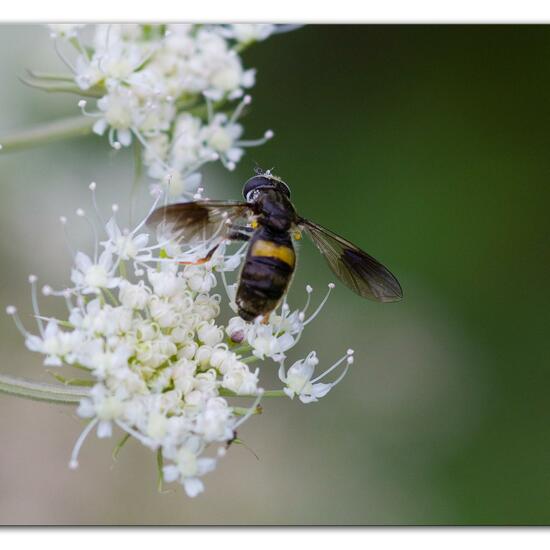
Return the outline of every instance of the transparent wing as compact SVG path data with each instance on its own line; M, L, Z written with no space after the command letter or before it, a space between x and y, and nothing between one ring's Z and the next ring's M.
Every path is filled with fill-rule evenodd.
M300 226L310 237L318 249L325 258L331 269L343 283L360 296L382 302L392 302L402 299L402 289L395 276L385 267L371 256L350 242L325 228L306 219L300 219Z
M195 202L177 203L158 208L149 217L147 221L148 225L155 227L163 233L169 234L176 240L191 243L221 239L225 238L233 227L239 223L246 223L248 218L252 213L249 203L225 201L197 201Z

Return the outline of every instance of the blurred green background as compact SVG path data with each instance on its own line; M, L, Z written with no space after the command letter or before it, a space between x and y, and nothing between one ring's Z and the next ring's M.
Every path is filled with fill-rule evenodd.
M314 348L327 366L349 346L357 350L354 368L329 396L312 406L280 399L266 402L264 416L253 418L240 434L261 460L237 445L206 480L207 492L193 501L175 484L169 494L156 493L154 454L132 441L114 464L110 456L114 441L87 440L77 472L67 469L70 450L82 427L73 410L0 396L0 524L549 524L550 517L549 309L550 305L550 26L309 26L256 45L244 54L245 65L259 68L253 108L244 123L249 138L273 127L277 137L266 146L249 151L234 174L211 168L205 175L210 196L237 198L255 163L274 170L290 184L298 211L363 246L398 274L406 297L400 304L382 305L360 300L341 284L290 358L298 358ZM0 156L0 304L16 304L29 320L31 309L26 275L34 273L57 288L67 282L70 264L57 217L90 205L87 183L97 180L101 205L125 201L132 181L131 153L110 151L105 139L90 137ZM0 134L77 112L77 97L47 95L25 87L16 79L27 68L62 70L43 26L3 26L0 30ZM27 351L9 318L1 322L1 371L48 381L39 357ZM305 283L314 285L318 300L333 277L311 244L303 245L290 303L302 304ZM89 236L72 215L71 233L84 244ZM50 298L45 305L53 314L62 307Z

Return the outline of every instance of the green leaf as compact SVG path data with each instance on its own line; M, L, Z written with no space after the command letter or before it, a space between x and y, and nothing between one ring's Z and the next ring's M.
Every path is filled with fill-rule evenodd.
M43 91L51 93L59 92L66 93L72 93L80 96L94 98L100 98L106 94L106 90L101 86L95 86L88 89L82 89L73 82L69 82L58 80L45 80L21 77L18 79L24 84L30 87Z
M59 373L52 370L47 370L47 372L58 381L65 385L72 386L91 387L96 383L92 380L87 379L71 378L67 378Z

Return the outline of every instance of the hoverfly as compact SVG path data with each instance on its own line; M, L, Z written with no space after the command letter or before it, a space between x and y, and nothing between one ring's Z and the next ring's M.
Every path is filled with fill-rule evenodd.
M210 259L222 241L248 241L249 245L241 271L236 296L237 312L245 321L251 321L262 315L266 320L280 302L288 288L296 265L296 257L292 238L300 238L302 230L308 235L326 260L330 268L343 283L360 296L382 302L399 301L402 297L402 288L393 274L380 263L355 245L325 228L298 215L290 199L290 190L287 184L267 170L249 179L243 187L244 202L204 200L173 204L155 209L146 222L154 226L164 223L189 241L198 238L206 242L215 239L219 241L202 259L192 263L204 263Z

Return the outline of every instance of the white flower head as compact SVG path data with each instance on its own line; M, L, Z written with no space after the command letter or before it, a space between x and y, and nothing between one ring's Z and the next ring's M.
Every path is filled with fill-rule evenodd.
M91 224L94 236L94 253L90 256L83 252L76 253L71 276L72 287L59 292L44 286L44 294L63 297L69 310L68 321L48 319L46 323L38 308L35 275L29 277L39 334L31 334L23 326L14 307L6 308L24 335L28 349L43 354L45 364L61 368L73 365L85 370L92 388L81 401L77 413L89 422L77 440L70 461L71 467L77 467L80 448L93 430L101 438L110 437L115 430L121 430L158 453L162 460L165 481L179 481L189 496L196 496L204 490L203 476L216 466L218 460L207 455L214 445L220 458L244 421L260 411L258 405L264 391L260 384L261 367L252 364L267 357L279 363L279 376L284 385L281 394L309 403L325 395L343 376L352 360L351 351L320 376L313 378L318 359L314 352L285 371L285 355L298 341L306 325L313 321L328 298L328 293L314 313L306 318L311 289L304 309L291 311L285 301L267 320L250 323L234 316L224 325L220 320L222 297L212 292L218 284L217 269L222 273L223 288L228 288L224 266L242 258L242 247L230 254L225 244L209 262L193 265L194 258L211 248L211 242L192 243L181 239L176 246L168 232L159 231L150 236L144 229L146 220L159 202L156 198L148 215L132 228L121 230L114 216L104 225L105 238L100 241L97 228L81 208L76 213ZM318 381L345 361L347 365L339 378L329 384ZM233 406L229 396L255 399L248 408ZM96 183L89 185L95 202ZM118 215L118 207L113 207L113 214ZM97 218L104 219L98 209Z
M270 315L249 323L237 316L224 323L224 306L234 307L238 268L245 253L245 245L235 251L223 235L223 224L211 239L188 239L176 228L158 226L153 235L147 231L147 221L158 206L175 198L198 199L203 197L200 168L216 160L232 171L245 153L245 148L263 144L274 135L270 129L258 140L245 140L241 116L252 100L244 91L255 84L255 70L244 67L239 50L278 31L274 25L179 25L99 24L90 26L91 40L84 44L76 26L57 25L51 30L77 51L75 60L63 59L74 71L74 83L96 100L96 109L89 112L86 99L77 102L84 115L94 117L93 132L106 135L114 150L134 144L150 178L154 201L148 214L135 224L121 225L118 205L114 205L107 223L96 203L96 182L90 183L95 213L91 218L80 208L76 214L90 225L93 235L93 252L73 251L65 217L61 218L73 260L69 287L59 291L44 285L42 294L62 298L68 310L67 319L44 318L39 309L36 276L30 276L32 306L37 327L35 333L28 332L12 305L6 309L25 339L27 348L42 355L46 366L56 366L55 378L68 384L81 384L77 414L88 422L75 442L69 465L76 469L80 450L90 433L105 439L120 431L157 453L157 464L166 482L179 481L191 498L204 491L203 476L214 469L245 421L262 411L258 404L265 392L260 383L263 371L274 367L273 361L279 362L279 376L285 387L270 391L272 395L297 397L306 404L324 396L344 375L353 359L351 351L320 376L313 375L318 361L314 352L285 370L286 356L325 304L330 291L312 315L306 317L311 291L304 308L292 311L285 301ZM345 361L345 369L335 381L321 384L320 380ZM254 400L246 406L237 406L233 398ZM70 368L78 370L78 378L64 372ZM226 299L214 292L220 288Z
M51 25L52 36L61 37L76 46L76 58L70 61L59 51L65 63L73 69L75 84L98 99L78 101L84 115L96 118L92 131L98 135L107 135L110 145L115 149L130 146L136 139L143 150L142 158L149 176L156 180L152 190L168 191L171 198L193 197L200 183L199 170L204 164L220 160L227 169L233 170L247 147L261 145L274 135L269 129L261 139L243 140L244 127L238 122L244 107L250 103L250 97L243 94L255 85L255 69L244 67L238 49L266 38L276 31L276 26L268 24L215 25L150 25L95 24L88 27L93 39L87 43L81 42L77 25ZM235 107L231 116L225 115L228 105L240 98L244 98ZM88 101L95 101L95 110L87 110Z

